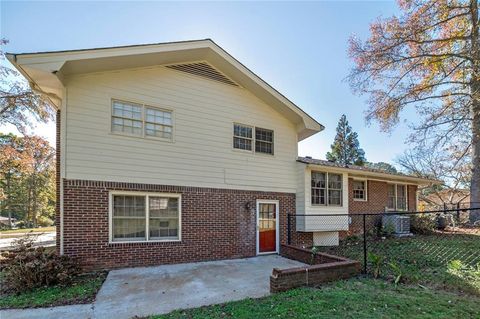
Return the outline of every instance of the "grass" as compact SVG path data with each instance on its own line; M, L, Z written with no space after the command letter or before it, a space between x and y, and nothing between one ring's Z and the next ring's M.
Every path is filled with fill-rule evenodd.
M73 304L91 303L95 298L96 294L102 285L106 277L106 272L98 272L96 273L86 274L78 276L73 283L65 287L63 286L42 287L34 290L18 294L0 294L0 309L15 308L46 307Z
M471 296L460 296L450 292L433 290L416 286L394 285L386 281L364 278L336 282L317 289L311 288L302 288L276 294L260 299L249 299L218 305L186 310L176 311L166 315L153 316L149 319L200 318L311 318L408 318L477 318L480 311L480 304L477 299Z
M480 296L480 233L476 234L454 234L417 235L413 237L372 240L367 241L368 252L380 257L382 261L380 267L380 276L391 279L395 272L393 268L399 267L402 282L410 284L420 284L442 289L473 294ZM353 240L340 246L321 250L334 254L358 260L363 261L363 240ZM367 270L372 271L374 267L370 262Z

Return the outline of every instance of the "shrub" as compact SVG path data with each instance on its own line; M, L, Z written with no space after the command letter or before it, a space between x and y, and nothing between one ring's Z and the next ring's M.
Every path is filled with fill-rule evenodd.
M45 216L39 216L37 220L37 225L40 227L48 227L53 225L54 224L53 220Z
M436 218L434 215L428 214L420 214L416 215L412 215L411 218L411 230L413 233L422 234L431 234L435 231L436 227Z
M0 259L0 270L3 274L3 281L2 285L4 290L12 291L17 293L44 286L61 285L67 284L79 273L79 268L72 258L65 256L60 256L54 251L47 250L43 247L33 247L33 242L34 236L30 236L18 240L13 244L13 249L2 253L2 259Z

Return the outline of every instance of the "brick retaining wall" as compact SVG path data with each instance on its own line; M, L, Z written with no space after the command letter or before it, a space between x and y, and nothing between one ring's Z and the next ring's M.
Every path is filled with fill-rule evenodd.
M316 253L313 258L311 250L290 245L281 244L281 255L287 258L294 259L309 265L308 266L285 269L280 269L274 268L270 277L270 290L272 293L284 291L294 288L305 286L317 286L323 283L342 279L346 279L359 274L361 270L361 266L359 262L340 257L322 253Z

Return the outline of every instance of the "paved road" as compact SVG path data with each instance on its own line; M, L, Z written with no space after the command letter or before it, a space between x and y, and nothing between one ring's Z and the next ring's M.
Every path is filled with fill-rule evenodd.
M51 232L35 233L29 233L30 235L34 235L35 237L35 241L34 245L37 246L55 246L56 232L54 231ZM25 234L18 236L14 238L2 238L0 234L0 250L7 250L11 248L12 243L16 240L25 236L27 235Z

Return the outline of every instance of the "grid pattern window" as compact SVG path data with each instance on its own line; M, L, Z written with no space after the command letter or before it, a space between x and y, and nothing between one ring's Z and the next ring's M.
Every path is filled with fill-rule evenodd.
M235 149L239 149L243 150L252 151L252 142L253 138L252 134L253 128L249 126L238 124L234 124L233 146Z
M387 202L387 208L390 209L395 210L396 208L396 188L394 184L388 184L387 187L387 197L388 195Z
M179 221L178 198L159 197L155 196L149 196L149 239L171 239L175 240L178 239Z
M114 100L112 105L113 109L112 114L112 132L118 132L133 135L142 136L143 127L142 110L143 106L142 105L126 102L118 101Z
M328 176L328 204L332 206L341 206L342 204L342 175L340 174L333 174L329 173Z
M317 205L325 205L326 203L326 173L318 172L312 172L311 175L311 188L312 204Z
M396 209L402 211L406 211L407 209L407 204L406 189L406 185L396 185L397 189L397 205Z
M157 195L134 195L112 194L112 215L111 230L113 242L138 241L180 240L180 197L174 194L174 197Z
M362 181L354 180L352 184L353 194L353 198L354 200L365 201L367 200L367 181Z
M173 136L173 118L172 111L164 110L141 104L116 100L112 100L112 132L141 137L155 137L165 139L172 140Z
M126 241L144 241L146 237L145 229L146 221L145 197L141 196L133 196L115 195L113 199L113 219L112 223L113 229L113 240Z
M343 182L341 174L328 173L320 172L311 172L311 199L312 205L342 206L343 194Z
M146 108L145 131L146 136L152 136L170 139L172 138L172 131L173 127L172 120L172 113L168 111L161 110L153 108L148 107Z
M390 210L405 211L407 210L407 187L406 185L398 184L388 184L387 188L388 196L387 208Z
M273 155L273 131L271 130L256 127L255 130L255 151L260 153L271 154Z

